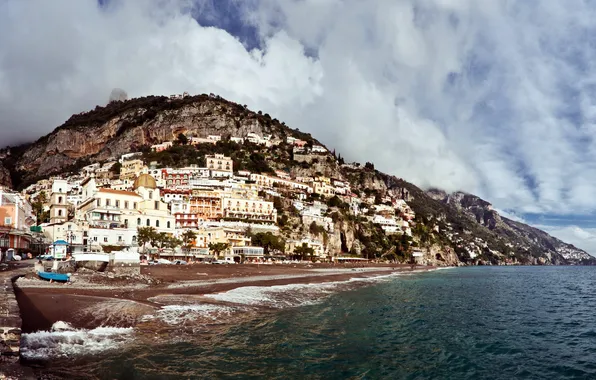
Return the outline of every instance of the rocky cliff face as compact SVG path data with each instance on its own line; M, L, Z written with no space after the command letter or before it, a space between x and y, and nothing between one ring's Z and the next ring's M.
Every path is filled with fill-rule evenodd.
M49 135L45 136L29 146L13 166L25 181L55 173L59 173L72 166L84 161L95 162L114 159L125 153L139 149L143 146L174 140L180 133L190 136L205 137L212 134L243 137L252 132L262 135L270 134L283 138L290 130L275 119L266 114L255 113L238 104L214 96L201 95L182 99L170 99L163 97L151 97L135 99L124 102L114 102L86 113L75 115ZM292 130L293 134L300 133Z

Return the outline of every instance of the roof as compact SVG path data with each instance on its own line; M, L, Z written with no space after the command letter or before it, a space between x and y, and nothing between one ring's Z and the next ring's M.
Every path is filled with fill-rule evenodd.
M69 243L64 240L56 240L54 243L54 245L68 245Z
M136 178L133 185L134 189L136 189L140 187L144 187L150 189L155 189L157 188L157 184L155 180L151 175L147 174L141 174L140 176Z
M140 198L141 196L136 193L129 191L118 190L112 189L103 188L99 189L99 192L123 195L139 197Z

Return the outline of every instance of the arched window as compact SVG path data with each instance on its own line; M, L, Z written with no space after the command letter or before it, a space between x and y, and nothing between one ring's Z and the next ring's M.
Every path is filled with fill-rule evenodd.
M62 210L58 210L58 216L62 216Z
M141 218L138 218L137 221L137 226L140 226L141 222Z
M159 220L156 220L156 227L160 228L159 227Z
M167 223L167 227L168 229L171 228L171 224L169 220Z
M146 222L146 226L149 227L150 225L150 219L147 219Z
M58 203L61 204L62 204L63 200L63 198L64 197L60 196L58 198Z

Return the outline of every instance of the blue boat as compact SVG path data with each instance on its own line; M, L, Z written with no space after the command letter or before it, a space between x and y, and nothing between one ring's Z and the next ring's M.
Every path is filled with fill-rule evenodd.
M64 274L58 273L46 272L38 271L37 273L39 277L46 280L50 280L64 282L68 282L70 277L70 274Z

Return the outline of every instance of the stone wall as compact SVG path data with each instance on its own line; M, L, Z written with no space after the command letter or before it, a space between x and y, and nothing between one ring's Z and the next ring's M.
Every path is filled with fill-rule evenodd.
M20 352L21 320L18 304L15 297L12 279L18 276L12 278L8 274L0 275L0 363L12 360L17 360Z

